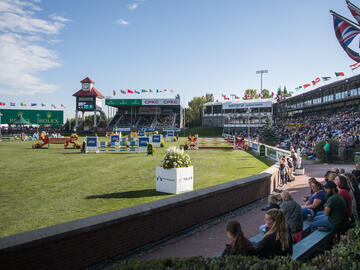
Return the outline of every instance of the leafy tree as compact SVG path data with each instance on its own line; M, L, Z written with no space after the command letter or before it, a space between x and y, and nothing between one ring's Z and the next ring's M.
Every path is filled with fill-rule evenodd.
M256 99L258 98L258 94L256 89L246 89L244 95L243 100L254 99L254 98ZM250 97L251 95L251 99Z
M265 124L262 128L260 133L261 141L271 146L274 146L279 143L280 139L276 134L276 132L274 132L272 125L272 123L269 117L267 117L266 120Z
M207 93L204 98L199 97L195 97L188 103L188 107L185 112L186 116L186 126L191 127L198 127L202 125L202 109L204 104L208 102L213 102L214 98L213 94L209 94Z
M263 96L263 98L271 98L272 97L269 90L265 89L263 89L261 93Z

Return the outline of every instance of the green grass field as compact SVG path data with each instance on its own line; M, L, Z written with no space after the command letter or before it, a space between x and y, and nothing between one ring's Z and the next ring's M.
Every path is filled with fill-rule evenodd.
M0 142L0 214L1 218L0 227L0 237L103 213L120 209L172 196L155 192L155 167L160 164L166 148L182 143L186 140L182 137L179 142L167 143L165 148L157 148L154 156L147 157L145 153L125 153L115 152L81 154L79 150L65 150L62 145L51 145L50 149L31 149L32 142ZM256 174L266 169L268 165L243 151L220 150L198 150L189 152L194 168L194 188L199 189Z

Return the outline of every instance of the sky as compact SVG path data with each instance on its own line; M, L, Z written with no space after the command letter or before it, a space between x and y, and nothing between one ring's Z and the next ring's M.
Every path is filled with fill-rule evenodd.
M346 78L358 74L360 70L352 71L348 66L355 63L345 53L335 37L330 9L354 20L344 0L306 0L300 1L268 0L101 0L0 0L0 102L35 103L54 104L58 107L64 103L66 118L75 116L75 99L72 95L81 88L80 81L88 76L95 82L95 87L105 96L111 96L114 89L117 93L116 98L170 98L179 93L184 105L194 97L212 93L220 100L222 94L235 94L241 96L246 89L260 89L260 75L256 74L257 70L266 69L270 72L263 75L263 87L275 92L281 85L294 92L297 86L309 83L317 77L330 76L335 80L334 72L344 72ZM174 93L163 94L121 95L120 89L144 89L173 89ZM359 36L353 42L355 50L359 51ZM352 0L355 5L360 6L360 1Z

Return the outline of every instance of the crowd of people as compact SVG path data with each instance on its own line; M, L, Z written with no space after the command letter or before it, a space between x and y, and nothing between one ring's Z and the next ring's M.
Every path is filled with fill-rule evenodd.
M344 151L347 149L360 146L360 138L358 134L360 129L360 112L355 112L343 111L332 114L310 114L306 116L287 118L277 122L275 126L273 127L274 131L282 140L277 146L284 149L290 149L291 146L296 149L300 149L301 153L311 159L316 159L315 146L320 141L334 139L339 142L339 156L342 156Z
M255 255L264 258L270 258L276 256L286 256L292 254L292 246L303 238L308 232L303 232L303 221L307 219L311 220L310 227L310 232L317 229L325 231L333 230L340 233L346 231L360 216L360 193L359 189L360 177L360 164L357 164L352 172L347 172L343 169L335 168L325 174L323 184L313 178L308 178L309 188L309 196L304 197L302 202L298 202L294 200L289 192L285 190L281 193L281 199L274 195L270 195L268 199L268 203L265 209L264 224L260 226L260 232L264 233L260 242L256 243L250 242L243 234L240 223L236 221L230 221L226 228L227 236L231 241L222 252L222 256L231 255Z

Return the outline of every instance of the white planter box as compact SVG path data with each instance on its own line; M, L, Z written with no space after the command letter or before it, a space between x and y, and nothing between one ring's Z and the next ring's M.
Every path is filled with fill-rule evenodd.
M166 193L177 194L184 192L193 191L193 166L182 168L165 169L159 166L156 169L156 191L162 192Z
M305 168L298 168L300 169L296 169L294 173L294 175L304 175L305 173Z

